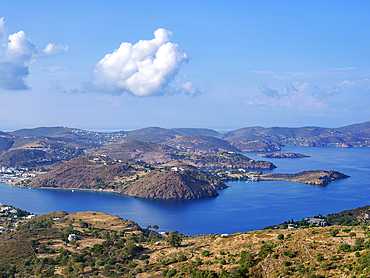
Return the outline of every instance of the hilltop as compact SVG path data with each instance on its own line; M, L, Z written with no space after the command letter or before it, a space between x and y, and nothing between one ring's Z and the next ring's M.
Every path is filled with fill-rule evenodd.
M175 128L169 129L157 127L149 127L137 130L106 133L97 132L65 127L42 127L31 129L22 129L8 133L0 132L0 166L14 167L39 167L67 161L75 157L90 155L104 154L122 160L140 160L152 163L165 163L174 159L173 153L179 152L202 153L215 153L224 151L237 152L269 152L282 151L284 146L323 146L346 147L370 147L370 122L366 122L337 128L309 127L292 128L280 127L265 128L261 127L247 127L221 134L211 129L197 128Z
M57 166L53 169L31 180L24 181L17 184L20 186L25 186L33 188L54 189L104 190L141 198L180 199L193 199L218 196L216 190L228 187L222 183L218 176L212 174L198 169L192 166L180 163L173 163L170 165L153 166L145 163L137 164L129 164L125 162L120 162L104 156L89 156L76 158Z
M323 227L313 224L309 226L299 226L292 222L288 229L283 225L256 231L222 235L218 234L187 236L177 232L162 234L157 233L158 225L149 226L145 230L134 222L103 213L89 211L69 214L65 212L55 212L39 216L21 223L15 217L13 223L8 224L8 231L0 233L0 277L126 277L224 277L307 277L311 278L324 277L367 277L370 262L369 217L369 206L331 215L323 220L333 216L338 220L350 215L354 217L351 223L338 226ZM4 217L0 217L1 223L6 221Z
M370 147L370 121L362 123L338 128L308 127L293 128L281 127L275 127L267 128L256 126L258 127L249 127L236 130L225 133L219 136L222 139L232 142L261 142L273 144L280 146L323 146L346 147Z

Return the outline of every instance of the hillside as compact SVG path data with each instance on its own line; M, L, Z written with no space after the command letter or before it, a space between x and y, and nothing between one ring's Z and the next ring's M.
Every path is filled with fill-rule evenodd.
M256 161L249 158L243 155L238 153L230 152L222 151L224 152L212 153L205 153L201 154L197 153L187 153L185 152L174 155L174 157L183 162L203 169L266 169L272 169L277 167L273 163L265 161Z
M34 137L30 138L16 137L9 142L6 149L0 152L0 166L13 167L40 167L58 162L70 160L72 158L84 155L84 149L89 147L77 142L69 142L57 140L54 138L40 138Z
M166 145L139 141L126 141L122 143L118 144L112 144L105 146L94 148L87 150L87 155L105 155L110 157L114 159L128 161L134 160L137 161L144 161L148 163L165 163L172 160L172 154L176 150Z
M226 151L224 150L237 152L239 149L233 146L228 142L214 137L208 136L182 136L176 135L175 137L168 140L164 142L166 144L180 151L195 152L213 152Z
M124 186L121 192L124 194L135 197L161 199L196 199L208 197L215 197L219 195L216 190L226 188L227 186L223 184L217 184L217 178L195 168L189 168L191 167L181 165L183 168L178 166L179 170L152 171L132 184ZM211 182L215 181L216 185Z
M135 197L146 198L173 199L193 199L218 196L216 189L227 188L224 184L220 182L218 177L210 173L199 170L197 168L177 162L170 165L165 165L156 167L146 164L130 164L114 160L104 156L92 156L88 157L82 157L73 159L68 162L59 165L50 171L28 181L19 183L18 185L34 188L53 189L59 188L64 189L97 190L106 190Z
M48 137L70 133L73 129L72 128L62 127L37 127L39 128L27 129L22 129L7 133L13 135L20 137Z
M114 189L118 187L126 180L136 176L136 170L126 163L118 163L111 159L100 156L91 156L89 157L83 157L75 158L65 163L59 165L50 171L43 174L31 180L27 185L30 187L72 189L78 189L99 190L100 188L107 189Z
M211 129L201 128L172 128L171 130L179 134L179 135L188 136L210 136L215 137L219 135L220 134L216 131Z
M265 128L261 127L248 127L228 132L219 136L222 139L233 142L245 142L260 141L272 144L274 143L280 146L286 145L289 146L295 145L304 146L325 146L348 147L370 147L370 134L369 130L370 122L366 122L358 124L337 128L307 127L294 128L278 127Z
M44 127L18 130L13 132L0 134L0 166L13 167L40 167L69 160L86 154L91 155L105 154L119 160L128 160L143 161L150 163L164 163L178 158L177 153L182 152L215 153L220 151L243 152L269 152L282 151L284 146L323 146L346 147L370 147L370 122L366 122L337 128L309 127L292 128L280 127L263 128L258 126L244 128L221 134L211 129L189 128L178 128L168 129L157 127L151 127L130 131L124 131L108 133L104 133L64 127Z
M20 220L14 218L14 222L8 225L9 232L0 233L0 277L148 277L255 277L307 277L311 278L332 277L367 277L370 264L369 220L362 217L369 212L369 206L344 212L345 215L351 214L359 217L351 226L339 226L321 227L313 225L294 228L295 222L288 229L278 226L274 228L227 235L213 234L208 235L186 236L177 232L172 232L160 236L155 230L160 228L153 224L153 230L142 229L134 222L98 212L80 212L68 214L61 211L39 216L31 220L24 220L23 224L14 225ZM75 234L75 240L68 241L69 234ZM0 217L1 223L6 220Z

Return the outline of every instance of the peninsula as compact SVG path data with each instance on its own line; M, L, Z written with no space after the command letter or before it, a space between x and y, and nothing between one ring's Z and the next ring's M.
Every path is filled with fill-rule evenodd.
M263 174L259 176L259 180L264 181L293 181L312 185L321 186L326 186L332 181L350 177L342 173L335 171L331 171L317 170L315 171L304 171L294 174L289 174L273 173Z
M17 183L18 186L23 186L31 188L54 189L103 190L127 195L135 197L161 199L195 199L207 197L215 197L219 195L216 190L224 189L228 187L221 181L219 177L213 173L200 170L193 166L177 162L171 162L170 164L156 165L152 165L144 163L139 163L133 164L114 160L105 156L92 156L88 157L79 157L57 166L53 169L34 178Z
M280 153L274 153L260 154L256 154L256 156L259 156L267 158L301 158L310 157L310 156L299 153L282 153L278 152Z

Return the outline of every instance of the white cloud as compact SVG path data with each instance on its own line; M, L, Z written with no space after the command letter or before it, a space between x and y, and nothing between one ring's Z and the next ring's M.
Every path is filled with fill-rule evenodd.
M246 102L248 104L254 106L262 106L286 108L294 109L299 110L320 110L328 108L328 104L325 99L329 97L337 91L335 87L331 90L324 90L314 85L307 83L294 82L283 87L278 89L274 89L269 87L265 84L259 87L259 91L256 95L252 96L251 100Z
M197 87L191 82L186 82L186 83L182 85L182 87L184 94L188 95L192 97L194 97L200 95L201 93Z
M3 17L1 18L0 19L0 42L6 39L7 31L7 27L6 29L5 24L4 17Z
M113 94L120 94L124 92L128 92L138 96L160 95L167 91L174 91L168 87L169 83L173 80L182 65L188 63L189 59L185 52L181 49L179 45L169 42L172 38L172 32L161 28L154 32L154 39L150 40L141 40L135 44L124 42L112 53L107 55L101 60L96 65L93 72L93 79L92 90L101 91ZM198 90L194 85L185 83L183 89L190 95L198 94Z
M29 70L27 64L34 62L40 59L55 56L68 50L68 47L60 45L56 46L49 43L43 51L39 53L38 49L25 34L23 30L8 36L9 42L5 45L5 53L0 62L0 89L9 90L25 90L29 88L25 82L26 77L29 75ZM4 19L0 18L0 40L6 37L7 30L4 23Z
M36 46L32 44L30 39L27 37L23 31L20 31L9 36L9 42L7 45L7 49L5 55L4 60L19 64L29 63L30 62L37 59L38 53Z
M49 43L43 51L43 57L53 57L58 55L69 50L68 46L64 46L59 44L58 46L57 46L53 44Z
M319 70L307 71L285 72L278 71L258 70L252 71L252 73L261 76L265 76L268 78L272 79L276 79L280 81L285 80L295 80L298 78L303 78L308 79L306 78L331 77L340 77L347 73L352 72L358 70L358 68L352 67L348 67L344 68L335 68Z

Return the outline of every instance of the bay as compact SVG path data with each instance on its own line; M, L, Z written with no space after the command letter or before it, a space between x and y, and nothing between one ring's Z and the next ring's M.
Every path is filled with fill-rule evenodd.
M195 200L162 200L140 199L112 193L62 190L46 190L28 189L13 187L4 183L0 183L0 203L9 204L39 214L63 209L69 213L80 211L95 211L104 212L134 221L144 228L148 225L158 225L161 231L169 231L174 230L187 235L218 233L232 233L259 229L293 219L297 220L314 215L331 213L364 206L369 204L370 188L370 148L293 147L284 147L289 152L300 152L311 157L294 159L264 158L245 153L248 157L258 160L268 160L275 164L278 168L266 172L294 173L306 170L336 170L351 176L351 178L335 181L324 187L313 186L294 182L275 181L255 182L236 181L228 183L229 188L219 191L220 195L216 198L211 198Z

